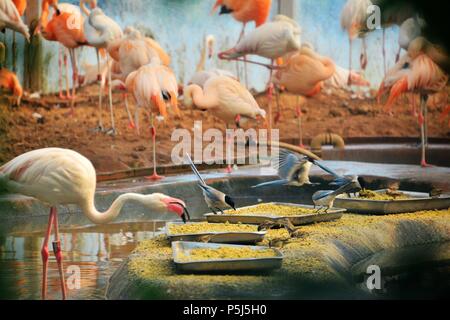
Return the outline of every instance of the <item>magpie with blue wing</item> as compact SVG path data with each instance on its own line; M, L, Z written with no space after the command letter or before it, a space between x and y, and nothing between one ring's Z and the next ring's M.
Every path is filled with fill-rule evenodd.
M326 166L317 161L313 162L322 169L333 176L334 180L329 184L338 186L338 189L334 190L320 190L316 192L312 195L312 200L315 206L324 207L326 212L333 207L334 201L337 196L344 193L354 193L361 190L364 184L363 179L355 175L347 175L343 176L338 174L334 171Z
M201 176L192 160L188 154L186 154L188 160L192 170L197 177L199 181L199 185L203 192L204 197L205 201L211 211L212 210L216 215L219 210L223 215L223 209L231 208L236 210L234 201L231 197L220 191L212 187L207 185Z
M284 149L280 149L279 155L272 160L272 166L277 169L278 175L281 179L258 184L259 185L252 186L252 188L267 186L280 185L301 186L306 185L310 185L309 174L311 167L315 160L309 158L300 154L291 152Z

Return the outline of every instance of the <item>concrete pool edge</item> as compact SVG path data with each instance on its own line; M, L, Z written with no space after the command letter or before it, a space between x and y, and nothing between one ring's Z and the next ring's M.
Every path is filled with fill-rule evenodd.
M236 276L215 276L217 281L210 276L174 275L166 249L161 249L152 256L152 252L140 252L139 249L113 274L106 292L106 299L220 299L234 298L238 299L321 298L370 299L372 296L355 287L351 270L354 265L384 250L417 246L433 243L442 243L450 241L450 210L418 214L405 214L377 217L345 215L342 221L333 223L323 223L304 228L312 232L303 241L313 243L310 247L299 244L299 248L290 250L288 245L282 249L286 257L282 269L269 275L261 276L242 275ZM143 266L157 266L161 260L165 268L160 277L150 277L140 276L135 261L141 262L146 261ZM148 251L155 251L159 248L149 246Z

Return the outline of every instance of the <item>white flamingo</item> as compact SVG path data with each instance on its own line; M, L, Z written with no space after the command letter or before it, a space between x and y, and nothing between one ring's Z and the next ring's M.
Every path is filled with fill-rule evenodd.
M235 80L225 76L218 76L209 79L205 84L203 88L195 84L190 85L185 89L184 96L184 106L189 107L194 106L199 109L209 112L218 118L224 121L227 127L231 123L235 123L237 127L249 120L255 120L264 119L265 124L268 125L265 120L266 114L265 110L260 108L253 96L245 87ZM227 130L227 146L229 146L232 138ZM231 165L229 163L226 172L231 173Z
M360 57L360 64L362 69L365 70L368 62L366 40L365 38L368 33L378 29L378 27L382 27L382 50L384 75L386 75L387 67L385 41L385 34L386 28L395 24L400 25L410 17L414 15L414 8L407 2L401 4L391 5L383 0L347 0L341 12L340 22L342 28L348 32L349 38L349 68L352 72L352 42L357 37L362 38L362 51ZM381 7L380 25L373 29L369 28L368 23L374 12L371 13L370 8L375 8L374 6ZM352 80L350 74L348 80L348 85L352 85Z
M243 57L247 55L256 55L273 60L282 57L288 53L301 49L301 43L300 38L301 30L298 24L293 20L288 17L281 15L277 15L272 21L262 25L246 35L241 39L235 47L226 51L219 53L219 58L230 60L240 60L240 57ZM252 63L259 64L251 61L246 61ZM267 65L261 64L260 65L266 66Z
M273 61L282 57L301 48L301 29L295 20L283 15L276 15L272 22L265 23L243 37L235 47L224 52L219 53L219 58L224 59L242 61L264 66L270 69L270 73L268 87L268 102L269 108L268 113L269 117L268 122L268 128L270 133L272 126L272 106L271 102L274 88L272 81L272 71L275 67L273 65ZM245 57L247 55L256 55L271 59L270 65L252 61L248 61Z
M29 30L28 26L24 24L18 11L14 3L10 0L0 0L0 31L6 28L22 33L29 43L30 37Z
M84 31L87 42L96 48L99 80L99 126L100 130L103 130L103 123L101 114L102 104L102 97L101 74L99 53L99 49L105 49L115 41L122 38L123 34L121 27L113 20L109 17L105 15L101 9L97 7L97 0L81 0L80 3L80 8L88 18L84 21ZM110 85L109 87L108 93L109 99L109 104L111 120L111 133L116 134L112 99L112 90ZM85 3L89 1L92 8L95 8L91 11L87 10ZM108 70L108 83L111 84L111 72L109 67ZM107 66L109 66L109 54L106 55L107 61Z
M48 244L53 226L55 230L55 236L53 244L53 250L57 261L61 283L62 297L66 298L63 263L58 227L58 218L56 206L61 205L74 204L78 205L87 217L96 224L102 224L110 222L116 218L125 204L129 202L138 202L153 211L161 212L168 211L175 213L185 221L190 219L184 201L158 193L146 195L130 193L121 195L114 201L109 209L103 213L98 211L95 206L94 201L96 186L96 172L91 162L86 158L73 150L56 148L44 148L25 153L15 158L0 168L0 190L15 194L21 194L35 198L51 206L47 229L41 252L43 264L42 299L46 298L48 258Z
M182 117L178 106L178 85L174 73L166 66L162 64L158 56L152 58L150 63L141 67L137 70L129 74L127 78L124 86L133 96L137 104L135 116L136 127L139 133L138 111L141 106L150 113L151 123L151 131L153 146L153 175L147 178L154 180L158 180L163 178L156 173L156 128L154 124L154 115L152 111L152 107L158 108L161 116L165 118L167 117L166 101L169 101L171 106L178 117Z

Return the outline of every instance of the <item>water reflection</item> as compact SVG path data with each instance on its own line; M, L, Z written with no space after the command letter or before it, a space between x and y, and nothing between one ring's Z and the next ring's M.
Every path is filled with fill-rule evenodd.
M64 258L64 266L66 270L70 265L79 267L81 274L81 288L77 290L68 290L69 299L103 299L108 279L120 264L135 247L138 242L152 237L159 233L158 229L164 225L160 222L142 222L140 223L128 223L76 229L61 230L61 239ZM14 234L0 235L0 299L40 299L42 267L40 252L44 234L38 233L26 234ZM48 287L48 299L60 299L60 287L56 261L51 253L49 260Z

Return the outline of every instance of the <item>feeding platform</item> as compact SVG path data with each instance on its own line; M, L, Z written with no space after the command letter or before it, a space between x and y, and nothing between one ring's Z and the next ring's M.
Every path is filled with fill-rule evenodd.
M265 231L257 231L256 227L252 226L237 226L241 230L231 231L224 231L224 230L236 228L236 226L228 225L224 224L224 228L216 228L217 224L199 223L192 223L184 224L180 222L167 222L165 228L167 237L171 242L178 241L205 242L236 244L254 244L263 240L266 233ZM182 229L177 233L177 227L187 229L185 234ZM247 229L249 230L254 229L253 231L239 231ZM200 229L197 232L193 229ZM219 230L221 231L214 231Z
M268 271L281 268L282 264L283 256L279 250L262 246L246 246L238 245L202 243L194 242L177 241L172 243L173 260L178 271L184 272L219 273L262 271ZM199 252L198 256L194 256L196 252Z
M317 209L310 205L277 202L265 203L267 204L243 207L238 209L235 213L227 211L223 214L218 214L208 213L204 215L209 223L230 223L255 224L259 225L268 221L276 223L278 221L288 219L294 226L311 224L336 220L341 218L346 209L334 208L322 213L317 213ZM288 207L292 210L284 210L277 212L277 208L281 208L284 207Z
M450 195L441 195L434 197L430 197L428 193L405 191L398 191L402 198L396 199L395 198L383 200L370 199L359 197L359 194L353 195L339 195L334 202L335 206L347 209L347 211L354 213L379 215L400 213L413 212L428 210L435 210L446 209L450 207ZM382 189L374 191L374 192L381 195L386 193L387 189Z

